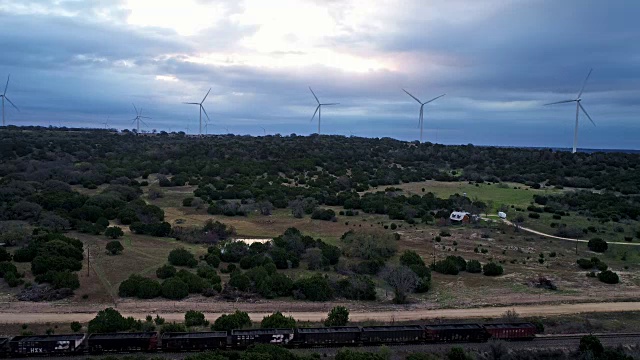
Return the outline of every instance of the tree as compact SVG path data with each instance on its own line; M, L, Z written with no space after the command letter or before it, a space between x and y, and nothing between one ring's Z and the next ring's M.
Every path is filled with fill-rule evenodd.
M82 329L82 325L77 321L75 321L70 324L70 327L73 333L77 333Z
M215 320L214 324L210 327L214 331L229 331L235 329L240 329L251 325L251 321L249 317L248 313L241 311L237 310L232 314L224 314Z
M106 250L109 254L114 255L120 254L124 249L123 245L119 242L119 241L115 240L106 244Z
M205 315L201 311L190 310L185 313L185 324L187 327L196 326L208 326L209 322L205 319Z
M617 273L613 272L610 270L604 270L606 271L601 271L597 276L600 281L607 284L615 284L619 283L619 277Z
M156 276L160 279L167 279L172 277L176 275L177 271L175 267L171 265L167 264L165 264L157 269L156 272Z
M0 262L7 262L12 260L12 256L4 247L0 247Z
M80 286L78 275L69 271L58 271L53 273L50 277L50 282L52 286L56 289L69 288L67 289L75 290L79 288Z
M452 347L447 353L446 355L448 360L472 360L472 357L465 352L463 348L459 347Z
M605 252L608 248L608 246L607 242L600 238L593 238L589 240L588 244L588 248L592 251L601 253Z
M327 301L333 297L333 291L326 277L318 273L312 275L312 276L300 279L294 283L294 288L302 298L313 301Z
M407 302L407 295L415 290L418 283L418 275L408 267L403 265L393 267L387 268L383 276L385 280L394 291L394 303L402 304Z
M268 316L264 317L261 323L261 328L267 328L271 329L280 328L296 328L296 321L293 317L289 316L290 317L285 317L282 313L278 311Z
M197 261L192 253L187 250L183 248L179 248L171 251L168 258L169 263L175 266L183 266L194 267L197 265Z
M105 333L114 332L125 331L129 329L131 325L130 321L123 317L118 311L111 308L106 309L98 312L97 316L89 322L88 327L88 333Z
M412 250L407 250L401 255L400 260L401 264L406 266L417 265L425 265L424 261L423 260L420 256L419 254Z
M180 300L188 296L189 292L189 287L181 278L173 277L166 280L162 283L161 292L163 297L174 300Z
M108 237L115 239L122 237L124 234L123 230L120 227L116 226L110 226L112 227L107 227L104 234Z
M346 307L340 306L335 306L328 314L328 318L324 321L324 325L328 327L337 326L346 326L348 322L349 318L349 311Z
M481 263L477 260L470 260L469 262L468 260L466 267L466 271L470 273L478 273L482 272L482 267Z
M597 358L604 352L604 347L598 338L594 335L586 335L581 338L579 348L580 352L584 353L589 352Z

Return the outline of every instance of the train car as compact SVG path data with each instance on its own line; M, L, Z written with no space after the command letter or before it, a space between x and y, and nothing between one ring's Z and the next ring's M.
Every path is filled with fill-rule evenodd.
M6 358L9 352L9 348L8 346L10 338L6 337L0 337L0 358Z
M30 335L13 337L9 342L10 353L17 356L34 355L55 355L74 354L82 350L82 345L86 336L85 334L65 334L61 335Z
M294 338L294 329L249 329L245 330L232 330L231 335L231 339L233 347L244 348L254 344L263 344L286 345L290 343Z
M162 334L161 343L161 347L163 351L193 351L197 350L201 351L206 350L224 349L227 345L227 331L213 331L211 332L197 332L193 333L181 332L170 332Z
M501 324L484 324L484 327L491 337L491 339L512 340L531 340L535 338L536 328L534 324L530 323L503 323Z
M425 340L428 342L486 342L490 336L483 326L478 324L439 324L435 325L425 325Z
M295 344L298 345L308 346L329 345L346 345L359 343L360 339L361 331L359 327L330 327L326 328L297 328L295 331Z
M157 350L158 340L158 336L156 332L139 332L135 333L105 333L91 334L88 338L87 342L89 352L93 354L108 352L132 352L155 351Z
M361 338L362 343L367 344L403 343L413 343L422 341L424 338L424 328L420 325L407 325L403 326L376 326L362 327Z

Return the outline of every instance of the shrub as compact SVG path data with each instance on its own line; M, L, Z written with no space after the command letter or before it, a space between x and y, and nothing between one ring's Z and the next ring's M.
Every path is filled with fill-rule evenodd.
M36 275L43 274L49 271L62 271L66 270L73 271L79 271L82 267L81 262L75 259L63 256L51 255L38 255L32 260L31 265L32 274Z
M119 241L115 240L106 244L106 250L109 254L114 255L120 254L124 249L123 245L119 242Z
M167 323L163 325L160 329L161 334L169 332L187 332L187 330L184 324L182 324L173 322L171 323Z
M600 238L593 238L589 240L588 244L588 248L592 251L601 253L606 251L608 249L608 245L607 242Z
M185 207L189 207L191 206L194 199L193 197L188 197L184 199L183 198L182 205Z
M483 267L483 272L485 276L498 276L503 274L504 272L503 267L500 265L499 265L492 262L485 264Z
M112 226L107 228L106 227L105 233L104 231L105 236L110 237L113 239L116 239L123 236L124 234L123 230L120 227L116 226Z
M175 267L171 265L167 264L165 264L157 269L156 272L156 276L160 279L167 279L172 277L176 275L177 271Z
M604 283L611 284L615 284L619 283L619 277L617 273L613 272L610 270L607 270L600 272L597 276L600 281Z
M0 277L4 277L5 275L9 273L13 273L17 274L18 273L17 268L13 263L7 262L0 262Z
M339 295L351 300L375 300L376 298L375 284L368 276L362 275L357 275L342 279L337 282L337 286Z
M73 333L77 333L82 329L82 325L77 321L75 321L70 324L70 327Z
M289 316L290 317L286 317L280 312L276 312L271 315L264 317L261 323L260 327L263 328L275 329L276 328L296 328L296 321L293 317Z
M221 261L220 257L218 255L210 253L211 254L207 254L204 259L206 263L213 267L214 268L218 268L219 265Z
M51 278L50 284L56 289L67 288L74 290L78 289L80 286L78 275L69 271L61 271L57 272L54 272Z
M161 292L163 297L174 300L180 300L187 297L189 293L189 287L184 281L177 277L173 277L166 280L162 283Z
M187 327L196 326L205 326L209 325L209 322L205 319L205 315L202 312L193 310L190 310L185 313L185 324Z
M177 272L176 277L180 278L184 282L187 284L189 293L200 293L208 286L205 280L197 275L192 273L189 271L183 269Z
M183 266L194 267L197 265L197 261L194 256L187 250L183 248L179 248L171 251L168 257L169 263L175 266Z
M599 339L594 335L584 335L580 340L579 350L584 353L589 352L594 356L592 357L597 358L604 352L604 348Z
M118 311L111 308L106 309L98 312L95 318L88 322L88 333L105 333L125 331L130 329L136 321L131 318L124 318Z
M318 273L308 277L300 279L294 283L294 289L299 291L303 295L305 299L313 301L325 301L330 300L333 296L333 291L327 278Z
M12 256L11 255L4 247L0 247L0 262L7 262L12 260Z
M459 269L457 264L455 260L454 260L449 257L448 256L445 260L441 260L436 262L433 267L436 272L443 274L452 275L456 275L459 273Z
M335 220L335 213L333 210L329 209L315 209L312 213L311 218L313 219L327 221L331 221Z
M241 311L237 310L232 314L224 314L215 320L214 324L210 327L214 331L229 331L235 329L239 329L247 327L251 325L251 321L249 317L248 313Z
M407 250L401 255L400 260L401 264L406 266L417 265L422 265L424 266L425 264L422 258L415 251L411 250Z
M246 291L250 289L251 285L251 281L248 277L247 275L243 274L238 272L237 274L232 274L228 283L229 286L239 290L242 291Z
M439 236L442 237L450 237L451 235L451 233L447 230L442 230L439 232Z
M346 326L348 322L349 316L349 311L346 307L340 306L335 306L328 314L328 318L324 321L324 325L328 327L339 326Z
M534 219L539 219L541 214L533 212L535 213L530 213L529 212L528 217Z
M467 262L467 264L466 271L470 273L479 273L483 270L482 269L481 263L477 260L471 260Z

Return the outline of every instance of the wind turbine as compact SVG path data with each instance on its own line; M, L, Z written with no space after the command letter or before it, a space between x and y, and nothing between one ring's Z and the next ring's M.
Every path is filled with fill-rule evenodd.
M10 74L9 73L7 80L3 94L0 94L0 96L2 99L2 125L6 127L5 118L5 98L16 110L20 111L16 105L6 96L7 91L10 78Z
M318 104L314 113L311 119L312 122L315 117L316 113L318 113L318 134L320 134L321 118L321 107L324 106L328 106L339 105L339 103L320 103L319 99L318 98L310 87L309 88Z
M145 126L149 126L141 119L151 119L150 117L142 116L142 107L139 112L138 110L135 105L136 104L132 104L136 112L136 116L133 120L132 118L132 123L137 122L137 133L140 133L140 122L142 122Z
M565 103L576 102L576 115L574 133L574 137L572 153L576 153L577 149L577 144L578 126L580 109L584 113L594 126L596 126L595 122L594 122L581 103L582 99L581 98L587 82L591 74L593 69L590 69L589 73L585 79L582 87L580 91L575 99L561 101L545 104L546 105L551 105Z
M411 94L406 90L402 89L404 92L410 96L420 104L419 120L420 132L420 143L422 143L423 135L423 128L424 120L423 122L424 107L425 105L434 101L446 95L447 94L443 94L425 102L423 102Z
M200 103L190 102L186 102L183 104L198 105L200 109L199 124L199 134L201 137L202 133L202 112L204 111L205 114L207 118L207 120L209 120L208 113L207 115L205 108L204 110L203 104L209 94L211 90L211 87L203 99Z
M263 131L263 136L266 136L266 129L264 127L260 127Z

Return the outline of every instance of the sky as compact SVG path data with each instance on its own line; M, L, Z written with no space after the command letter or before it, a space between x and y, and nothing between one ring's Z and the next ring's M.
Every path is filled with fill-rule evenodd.
M414 142L421 137L418 122L420 104L403 92L403 88L424 102L442 94L447 95L424 106L424 140L438 143L513 146L571 147L575 120L575 104L543 105L550 102L575 99L590 68L594 68L581 99L596 127L581 113L578 138L579 148L640 149L640 1L560 0L395 0L173 0L0 0L0 83L11 73L7 97L20 108L19 112L5 103L7 124L24 125L133 128L134 104L147 117L141 131L181 131L198 134L199 108L182 102L200 102L211 87L204 105L210 119L203 133L306 135L317 132L317 119L310 121L317 104L308 87L312 88L321 101L341 104L322 108L321 134L387 137Z

